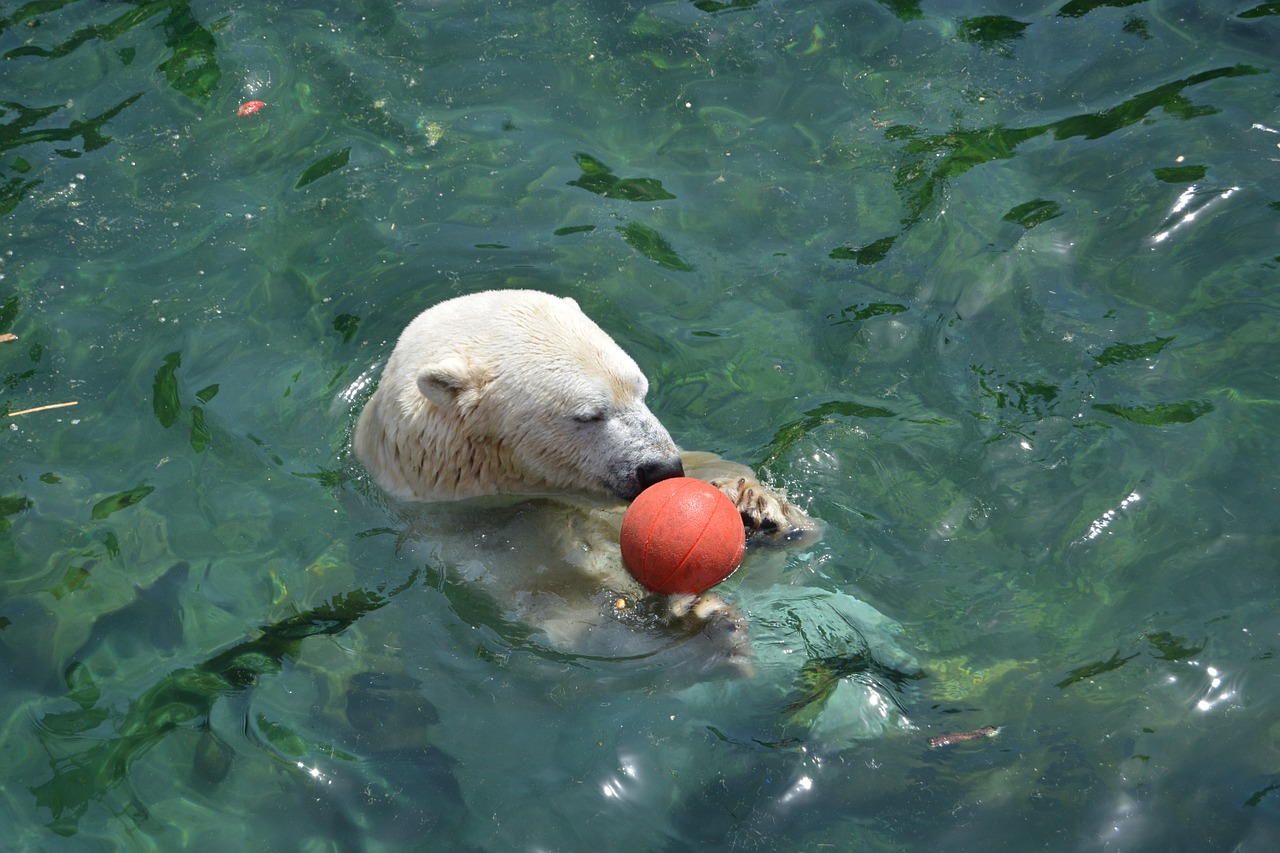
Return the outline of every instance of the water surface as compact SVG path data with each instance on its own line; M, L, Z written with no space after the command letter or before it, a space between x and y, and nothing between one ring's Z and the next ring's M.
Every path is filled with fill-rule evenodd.
M232 4L53 0L0 7L0 320L4 467L0 471L0 823L15 850L784 849L1273 849L1280 838L1276 570L1280 205L1279 10L1273 2L663 2ZM679 442L759 466L828 525L822 544L753 564L796 588L851 594L901 623L924 677L900 680L852 658L836 669L899 702L904 725L857 737L787 725L787 683L685 685L676 673L549 654L430 557L430 543L406 543L345 456L355 406L407 320L441 298L492 287L533 287L576 297L652 377L651 404ZM999 736L933 750L929 737L989 725ZM750 611L762 593L740 577L725 592Z

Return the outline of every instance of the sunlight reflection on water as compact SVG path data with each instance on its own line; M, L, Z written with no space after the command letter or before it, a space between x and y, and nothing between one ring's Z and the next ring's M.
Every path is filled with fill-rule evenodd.
M1189 225L1202 214L1207 213L1229 199L1241 189L1237 185L1224 190L1205 188L1193 184L1181 193L1173 205L1166 220L1164 229L1152 237L1153 244L1163 243L1177 232Z

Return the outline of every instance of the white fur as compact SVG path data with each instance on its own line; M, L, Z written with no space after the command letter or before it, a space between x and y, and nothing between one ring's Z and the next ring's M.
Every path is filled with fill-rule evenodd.
M649 385L636 363L570 299L527 290L487 291L452 299L424 311L406 327L384 369L381 383L361 414L354 439L355 454L385 490L403 499L437 501L496 494L565 494L629 501L651 482L679 472L680 454L668 433L643 401Z

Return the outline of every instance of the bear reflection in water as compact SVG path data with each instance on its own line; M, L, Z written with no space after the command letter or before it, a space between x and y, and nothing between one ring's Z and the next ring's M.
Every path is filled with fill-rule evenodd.
M878 730L888 721L903 724L892 700L871 680L844 677L856 670L879 671L892 680L912 676L919 667L895 642L901 628L872 607L839 591L790 586L780 581L787 554L817 541L822 527L802 510L760 483L750 469L708 453L681 452L645 402L649 383L635 362L570 299L527 290L486 291L445 301L422 313L406 327L355 427L354 453L384 491L399 500L393 509L405 525L405 543L471 589L482 590L504 624L522 626L551 652L645 662L644 671L653 676L655 663L675 660L697 674L721 667L795 688L798 662L825 662L806 677L814 695L800 698L795 707L809 710L811 727ZM703 479L725 492L740 510L748 536L749 554L732 583L734 604L714 593L661 597L642 589L622 565L618 541L625 505L651 483L681 475ZM852 699L852 717L833 707Z

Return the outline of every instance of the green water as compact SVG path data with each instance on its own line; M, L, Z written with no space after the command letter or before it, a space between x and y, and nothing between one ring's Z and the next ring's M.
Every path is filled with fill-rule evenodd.
M1273 850L1280 839L1277 529L1280 331L1280 7L1262 2L617 2L206 3L49 1L0 4L0 334L0 414L0 848L18 850L897 850ZM359 392L414 313L452 294L519 285L575 296L652 377L651 405L679 442L759 466L828 525L820 546L747 561L796 588L851 594L901 623L925 677L907 680L866 665L848 672L900 704L906 726L849 739L786 726L783 676L687 689L676 673L548 654L430 558L431 542L400 541L391 516L353 480L345 450ZM999 725L997 738L931 750L930 736ZM725 594L763 613L768 594L738 577Z

